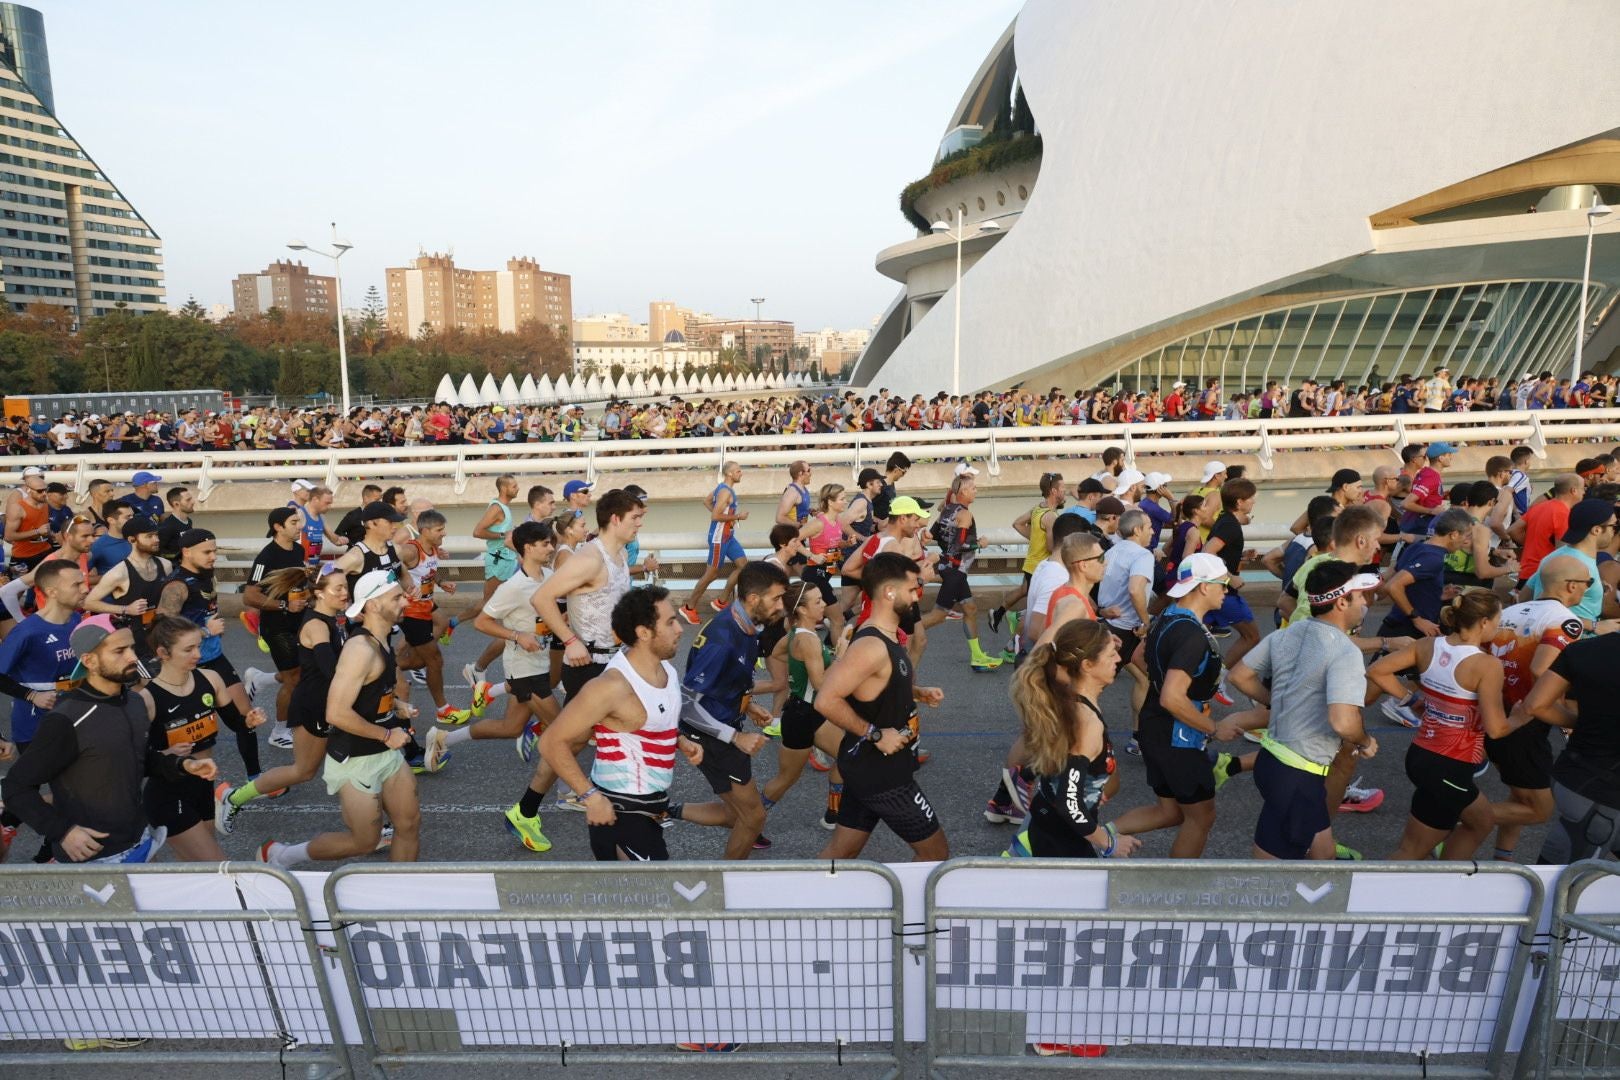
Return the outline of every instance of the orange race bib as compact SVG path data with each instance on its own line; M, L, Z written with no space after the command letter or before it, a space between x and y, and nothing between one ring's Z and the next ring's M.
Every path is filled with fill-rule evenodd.
M193 719L177 727L169 728L166 733L168 746L172 747L186 743L197 743L218 734L218 714L213 711L201 717Z
M378 704L378 715L384 720L391 719L394 709L394 693L390 690L381 697Z
M72 691L78 688L83 680L76 679L69 677L65 677L55 680L54 687L57 693L64 693Z

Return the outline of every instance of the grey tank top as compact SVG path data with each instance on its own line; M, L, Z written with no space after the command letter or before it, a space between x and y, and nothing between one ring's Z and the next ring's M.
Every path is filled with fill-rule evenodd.
M618 601L631 587L631 578L624 551L616 558L609 554L600 537L590 541L588 545L596 549L607 569L607 580L601 588L571 593L568 599L567 617L573 630L594 655L609 656L616 650L611 622L611 612Z

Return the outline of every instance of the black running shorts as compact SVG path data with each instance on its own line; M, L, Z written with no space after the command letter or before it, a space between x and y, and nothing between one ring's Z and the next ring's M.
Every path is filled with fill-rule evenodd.
M901 787L874 793L853 792L846 782L836 819L839 826L870 834L882 821L903 841L914 844L927 840L940 830L940 825L928 799L914 780Z

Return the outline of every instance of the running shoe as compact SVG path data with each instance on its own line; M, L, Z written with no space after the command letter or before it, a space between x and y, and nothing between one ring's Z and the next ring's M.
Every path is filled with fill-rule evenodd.
M1385 794L1382 789L1364 785L1359 776L1346 789L1344 798L1338 808L1339 812L1370 812L1377 809L1384 800Z
M1093 1058L1105 1056L1108 1046L1101 1044L1036 1043L1031 1045L1038 1056L1049 1057L1082 1057Z
M1001 779L1010 796L1009 803L1020 816L1027 812L1031 803L1033 786L1031 781L1025 779L1021 769L1015 770L1003 767Z
M226 782L221 782L214 788L215 810L214 822L217 834L222 837L230 835L234 827L234 818L240 813L242 808L231 804L230 797L237 788Z
M1412 728L1417 728L1421 726L1421 719L1407 703L1398 701L1393 698L1385 698L1380 705L1381 712L1389 719L1405 727Z
M831 831L837 828L836 814L830 809L826 809L821 820L821 826L826 830Z
M443 633L439 636L438 640L441 646L450 646L455 632L459 624L459 619L456 617L451 617Z
M531 719L520 736L515 741L518 756L526 763L532 764L535 758L541 731L538 721Z
M259 687L266 673L260 669L250 666L242 671L242 680L247 692L250 708L258 707Z
M525 817L521 812L520 805L515 803L503 814L506 827L512 834L518 837L523 846L529 850L542 853L550 850L552 845L542 832L539 815Z
M1237 760L1231 753L1221 752L1216 755L1213 767L1215 786L1217 792L1228 782L1233 774L1232 767Z
M919 766L927 764L931 757L931 752L924 748L919 747L914 750L915 758Z
M260 636L260 615L255 609L245 607L239 614L239 621L251 636L256 638Z
M390 824L385 824L380 831L379 839L374 849L375 852L384 852L390 849L394 840L395 834L394 827Z
M710 601L710 609L716 613L722 613L729 607L729 603L721 600L720 597Z
M260 797L266 799L275 799L285 796L290 789L284 787L271 791L260 791ZM256 781L261 774L254 774L248 778L251 781Z
M953 609L946 612L946 621L960 621L964 618L963 614L959 611Z
M780 720L776 719L770 724L762 729L762 734L769 738L776 739L780 738L782 733Z
M273 848L279 843L273 840L267 840L259 848L256 858L258 862L265 863L270 863L270 854Z
M474 684L471 703L471 715L475 717L482 717L490 702L490 694L493 684L486 680L480 680Z
M1243 738L1251 742L1258 744L1263 744L1268 728L1249 729L1243 732Z
M294 738L289 726L278 722L273 727L267 741L269 746L280 749L292 749L294 745Z
M1227 688L1222 684L1217 690L1214 696L1214 700L1221 705L1230 707L1236 704Z
M0 863L5 860L19 832L19 827L15 826L0 825Z
M585 807L577 795L571 793L567 795L558 797L552 804L552 809L584 813Z
M128 1049L140 1046L150 1041L146 1038L70 1038L63 1038L63 1046L70 1051L84 1051L118 1049Z
M1341 861L1362 861L1364 857L1362 853L1358 850L1336 842L1335 847L1335 859Z
M762 834L753 842L753 850L759 851L768 850L773 846L772 842Z
M970 668L977 672L987 672L997 670L1002 664L1002 659L985 655L970 657Z
M436 711L436 721L441 724L454 727L466 724L473 714L470 709L455 709L452 705L447 704Z
M419 669L407 671L407 677L412 684L425 687L427 683L425 670Z
M680 617L690 625L695 626L699 624L700 620L698 613L695 609L689 606L683 605L678 610Z
M1141 748L1137 737L1134 733L1129 739L1125 749L1126 753L1135 756L1141 756Z
M476 671L474 663L466 663L462 669L462 674L468 686L472 687L476 687L480 680Z
M1017 824L1021 822L1023 815L1010 803L999 803L991 799L987 804L983 814L986 821L995 824Z
M1000 605L991 610L988 617L988 625L992 633L998 633L1002 622L1006 614L1006 609Z
M429 730L426 737L426 745L423 764L426 771L431 772L436 772L440 770L449 753L446 741L446 731L442 728L436 727Z
M1011 665L1016 664L1018 659L1018 653L1010 646L1004 648L999 655L999 659L1002 664Z
M830 771L832 767L832 761L819 747L813 747L809 761L810 766L816 771L825 773Z
M726 1042L709 1043L689 1042L680 1042L675 1044L676 1049L684 1051L702 1053L732 1053L741 1049L742 1043Z

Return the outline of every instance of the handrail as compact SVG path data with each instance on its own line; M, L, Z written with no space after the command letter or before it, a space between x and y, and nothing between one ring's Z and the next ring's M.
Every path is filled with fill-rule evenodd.
M880 465L898 447L919 460L979 459L997 476L1006 462L1059 456L1094 457L1110 446L1122 446L1128 465L1150 454L1254 454L1263 470L1272 470L1276 453L1300 449L1387 450L1393 454L1409 443L1438 441L1524 443L1543 459L1549 442L1620 438L1620 408L1604 409L1422 413L1248 421L1213 421L749 436L276 451L167 452L141 456L96 454L19 456L0 461L0 484L20 484L21 469L36 464L83 495L92 475L126 483L136 470L158 468L167 482L196 483L201 500L220 482L321 477L326 482L424 476L424 467L451 474L458 494L473 480L508 472L521 476L566 474L594 479L600 472L641 472L683 469L720 470L729 459L746 465L783 466L795 460L849 466L853 480L863 467Z

